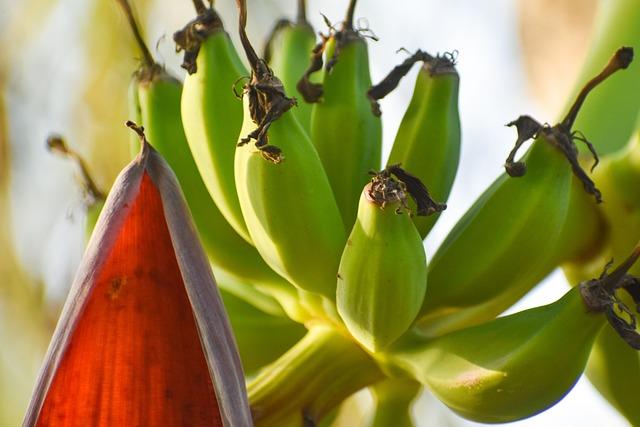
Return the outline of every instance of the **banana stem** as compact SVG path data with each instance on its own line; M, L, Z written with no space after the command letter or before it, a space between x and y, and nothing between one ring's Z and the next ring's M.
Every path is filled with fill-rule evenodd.
M618 288L624 284L623 278L627 275L627 273L635 263L640 256L640 246L636 246L630 256L623 262L610 274L606 276L603 280L602 285L605 290L611 294Z
M579 93L567 115L561 123L567 131L570 131L576 119L578 113L584 101L589 93L602 82L617 71L628 67L632 61L633 57L633 48L627 47L622 47L616 51L616 52L602 71L588 82Z
M297 23L302 24L307 23L306 6L306 0L298 0L297 19Z
M347 29L353 30L353 24L355 8L357 1L358 0L350 0L344 24L344 28Z
M256 424L267 426L283 425L286 420L297 418L300 425L303 420L312 423L318 422L345 398L362 388L381 380L384 376L373 359L352 340L344 336L334 329L323 325L313 325L306 336L275 362L263 370L248 386L249 400Z
M253 71L256 72L258 71L260 59L254 49L249 40L246 32L247 16L247 11L246 0L236 0L237 5L239 10L239 35L249 63Z
M195 9L198 15L199 15L205 12L207 8L206 7L203 0L192 0ZM213 1L211 0L209 2L211 6L213 5Z
M128 0L116 0L123 10L133 34L137 44L143 56L145 65L150 68L154 66L155 62L148 48L145 43L143 38L139 27L136 21L131 7Z
M371 388L375 403L374 413L371 423L371 427L384 427L392 425L400 427L409 427L414 425L411 415L411 407L422 389L422 385L413 380L404 378L389 378L374 385Z

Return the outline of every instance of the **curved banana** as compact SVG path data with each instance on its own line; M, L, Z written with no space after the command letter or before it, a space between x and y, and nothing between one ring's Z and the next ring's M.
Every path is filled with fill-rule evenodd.
M334 32L315 49L312 65L298 85L300 91L307 102L314 102L311 119L311 139L319 155L330 182L344 222L348 227L353 224L357 215L358 200L362 189L369 179L368 171L379 170L381 161L382 129L380 118L372 114L367 95L367 91L371 85L367 44L365 39L353 26L353 16L356 0L351 0L346 19L340 31ZM321 69L323 49L326 60L326 64L320 78L321 84L310 83L310 72Z
M418 51L394 69L382 82L370 89L368 93L373 102L374 111L380 112L376 101L385 96L394 88L415 62L422 61L423 65L418 73L412 98L399 127L387 164L401 164L404 169L411 171L422 181L436 200L446 201L448 197L456 175L460 154L461 131L458 104L459 76L455 66L455 58L452 53L434 57L422 51ZM413 220L422 238L425 238L440 215L431 216L414 216Z
M145 60L143 64L134 77L134 93L129 97L133 100L131 113L134 117L139 114L146 133L154 148L162 154L175 172L185 196L204 247L210 259L216 267L222 269L239 280L254 283L274 283L282 280L264 263L256 250L239 236L229 225L214 203L198 171L186 140L180 116L182 85L156 64L144 43L126 0L118 0L124 9Z
M571 129L579 109L590 90L612 73L629 65L633 53L627 47L618 51L602 72L587 84L563 121L552 127L542 126L530 117L524 116L509 124L518 127L518 138L505 166L509 175L521 177L514 179L503 174L481 196L451 231L432 259L428 271L429 286L418 322L418 327L425 335L432 336L493 318L518 300L561 262L585 256L598 244L600 237L600 215L589 194L599 202L601 197L599 190L578 163L574 139L583 139ZM525 141L533 137L537 140L522 162L514 161L515 150Z
M264 51L264 58L275 74L280 78L287 93L292 94L297 98L301 96L296 86L299 80L306 70L306 65L316 43L316 37L313 28L306 19L306 0L298 0L298 9L297 18L295 22L284 19L278 21L269 38ZM309 133L311 120L311 105L300 101L292 111L306 132Z
M412 184L417 182L420 191L428 195L423 185L417 180L402 181L408 174L396 166L379 172L362 191L357 218L346 245L340 262L337 286L337 304L338 312L353 336L369 351L376 352L388 346L409 328L420 309L427 286L427 263L422 240L411 220L407 202L410 195L418 198L418 204L430 204L431 209L425 208L417 214L424 215L435 212L435 204L431 199L421 200Z
M235 166L236 185L243 214L254 244L268 265L283 277L302 289L322 294L331 300L335 300L336 277L340 256L345 240L345 230L328 181L316 152L306 134L294 116L288 111L296 102L285 95L281 82L273 74L264 61L258 58L245 33L246 17L246 6L243 1L239 0L240 8L240 35L252 69L251 80L245 88L244 101L244 121L236 151ZM255 145L248 142L255 138Z
M637 349L640 336L634 331L629 331L625 313L630 311L614 297L615 289L639 281L626 273L640 255L640 247L610 275L606 271L600 277L583 283L552 304L524 311L479 325L453 332L426 342L410 339L390 351L390 359L428 387L441 400L454 411L464 417L475 421L491 423L511 422L532 416L552 406L565 396L581 375L595 338L607 319L618 332L633 334L633 343Z
M238 234L251 244L251 239L242 215L235 186L233 168L234 161L235 143L242 124L242 105L237 100L232 89L236 82L247 73L228 35L224 30L221 20L214 10L201 5L198 9L198 16L182 30L175 33L174 38L179 50L185 50L183 67L189 72L185 79L181 102L181 115L186 137L203 180L213 200L224 217Z

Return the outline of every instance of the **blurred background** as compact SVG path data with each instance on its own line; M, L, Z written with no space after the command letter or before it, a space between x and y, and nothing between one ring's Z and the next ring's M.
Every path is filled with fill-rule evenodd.
M84 246L85 199L75 165L45 150L45 138L52 133L64 134L70 145L84 156L99 188L108 190L117 173L128 161L127 86L140 60L125 18L113 0L0 0L0 84L2 96L0 100L0 426L20 425L38 369ZM482 2L471 0L405 0L393 2L360 0L355 15L381 39L369 42L372 78L376 82L405 57L397 49L423 49L433 53L457 50L461 80L460 99L463 139L460 168L447 209L426 243L428 257L477 196L503 171L502 164L515 139L514 131L503 125L521 114L529 114L546 123L558 119L574 86L593 34L598 8L606 8L612 0L486 0ZM195 16L190 0L131 0L142 24L147 42L158 60L177 76L184 76L171 34ZM583 378L565 400L541 415L512 425L523 426L546 425L619 426L628 425ZM295 0L249 0L249 36L259 47L275 21L282 16L294 18ZM382 104L385 148L387 153L410 97L416 68ZM413 410L419 426L470 426L425 393ZM509 312L552 302L568 289L561 273L555 272ZM308 17L316 30L325 30L320 11L334 23L343 19L347 0L308 0ZM234 0L219 0L216 6L236 42L237 18ZM362 392L354 404L363 414L370 399ZM343 425L360 425L352 419Z

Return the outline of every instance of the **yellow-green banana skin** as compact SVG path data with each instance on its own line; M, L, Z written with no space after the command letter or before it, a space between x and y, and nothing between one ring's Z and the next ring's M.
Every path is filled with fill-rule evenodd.
M607 223L605 239L601 244L601 250L597 257L586 260L582 263L575 263L563 266L571 283L577 283L590 274L599 273L610 260L620 261L634 248L640 238L640 139L637 134L627 147L612 155L607 156L595 171L594 180L602 191L606 201L600 206ZM610 328L605 328L597 338L588 363L586 372L589 379L597 389L633 426L640 426L640 406L637 401L638 385L640 381L640 358L637 351L631 348ZM631 268L631 273L637 275L640 271L637 266Z
M455 226L433 257L428 268L429 287L416 326L425 336L434 336L491 319L512 305L564 260L578 256L597 239L600 218L594 203L588 196L574 177L564 156L543 139L538 139L526 157L528 172L522 178L511 178L504 174L489 187Z
M251 282L270 282L279 280L278 276L265 264L255 249L244 240L230 227L212 200L196 167L180 122L180 105L182 86L179 82L167 76L153 78L152 82L140 82L138 95L142 121L148 140L165 158L176 174L182 188L200 237L208 255L215 266L226 271L234 277Z
M381 154L382 128L380 119L374 116L366 94L371 84L368 62L367 43L359 38L348 42L341 48L338 60L330 72L324 71L323 83L324 91L322 100L313 106L311 121L311 138L324 166L345 224L348 228L354 223L357 213L359 196L362 189L370 179L369 170L380 170ZM328 43L325 54L327 58L332 58L336 40L332 39Z
M235 97L232 88L239 78L248 75L237 54L227 33L220 30L208 36L201 47L196 60L197 72L186 76L181 102L181 114L185 133L195 161L210 194L222 214L237 233L250 243L250 237L243 219L235 187L233 168L237 137L242 124L242 105Z
M456 175L460 154L461 131L458 107L459 77L454 67L447 67L444 71L431 70L429 64L425 64L420 70L416 82L412 99L402 120L387 163L389 165L400 163L404 169L416 176L425 184L434 200L442 202L447 200ZM439 216L436 214L428 216L414 216L413 220L423 239L428 234Z
M295 118L289 111L273 123L269 129L269 144L279 147L284 157L283 163L275 164L265 159L252 143L237 147L235 161L236 186L245 220L255 246L270 267L299 288L322 294L335 301L336 273L346 238L346 232L328 181L316 152L309 138ZM244 96L245 118L239 138L243 138L255 129L248 107L248 97Z
M339 313L352 335L365 347L370 351L375 352L387 347L408 329L420 309L427 285L426 258L421 238L407 213L396 213L399 203L382 208L370 200L366 195L368 184L361 196L357 219L346 244L340 263L337 285L337 305Z
M296 87L297 83L306 70L312 50L316 42L316 37L313 28L307 23L293 23L277 33L273 42L273 53L269 64L273 71L281 80L284 86L286 93L297 98L298 105L291 110L307 133L309 133L310 129L312 105L304 102Z
M515 421L532 416L554 405L568 393L582 373L595 338L606 320L603 315L588 312L578 289L574 288L554 303L496 319L487 323L454 332L421 344L414 342L403 346L399 343L397 353L391 350L391 358L432 391L437 397L458 414L471 420L488 423L501 423Z

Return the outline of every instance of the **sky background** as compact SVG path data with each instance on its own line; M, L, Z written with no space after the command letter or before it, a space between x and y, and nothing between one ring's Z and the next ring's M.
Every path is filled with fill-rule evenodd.
M404 53L395 53L401 47L413 51L419 48L435 54L457 49L460 77L460 109L463 139L460 167L446 211L426 242L427 257L431 256L448 231L481 193L503 171L502 164L515 139L514 130L503 125L522 114L530 114L542 122L553 122L558 115L553 106L561 105L571 87L561 88L556 92L561 101L541 101L529 84L519 35L518 2L514 0L451 0L446 2L434 0L361 1L356 10L356 17L366 18L361 24L368 26L381 40L369 43L372 79L376 83L395 65L404 59ZM12 227L19 257L32 276L45 283L48 296L54 300L63 299L82 253L84 236L82 201L73 168L65 161L54 158L43 149L43 141L50 132L73 133L74 125L87 119L68 106L76 84L83 77L89 61L80 45L83 35L77 22L87 18L86 0L59 0L37 36L26 45L19 58L10 62L6 76L12 156ZM535 418L511 424L515 426L568 425L617 427L628 425L595 391L586 379L581 379L571 393L556 406ZM150 10L148 22L143 22L148 44L153 47L157 58L177 75L183 75L171 38L172 33L193 17L190 1L161 0ZM249 35L258 47L274 21L282 15L294 17L294 0L249 1ZM384 158L388 152L413 89L417 65L395 92L382 101L384 142ZM458 418L426 394L414 406L419 426L477 425ZM509 312L556 301L568 288L561 273L555 272ZM320 12L336 23L342 19L347 4L344 0L308 0L308 18L316 29L324 29ZM236 29L235 1L218 1L216 6L230 30ZM0 24L11 16L9 0L0 0ZM121 15L115 4L107 12ZM121 126L121 123L105 123L104 126Z

